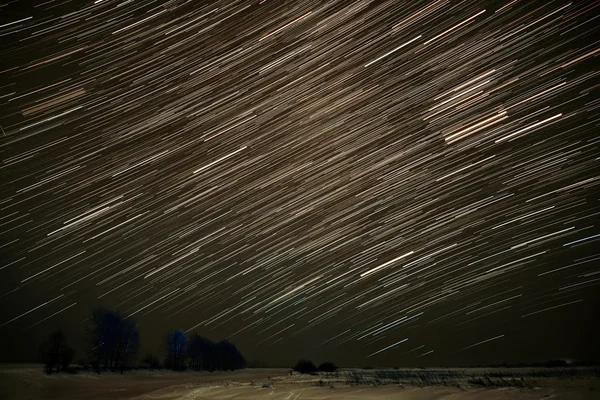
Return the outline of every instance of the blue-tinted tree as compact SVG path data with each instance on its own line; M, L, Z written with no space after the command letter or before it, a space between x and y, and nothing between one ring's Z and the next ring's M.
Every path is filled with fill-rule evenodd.
M166 368L176 371L181 371L185 369L186 365L185 363L188 349L187 348L187 340L182 329L170 331L165 340L165 349L166 353L165 364Z
M97 309L92 312L91 324L89 330L92 347L91 351L95 368L99 373L102 368L114 370L120 369L121 371L131 365L136 357L139 346L139 329L133 320L125 318L115 311L101 309Z

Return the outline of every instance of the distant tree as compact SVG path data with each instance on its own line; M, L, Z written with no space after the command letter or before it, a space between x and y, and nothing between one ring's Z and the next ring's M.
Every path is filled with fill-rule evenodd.
M188 340L188 354L190 362L190 367L195 370L204 370L213 371L215 368L215 344L210 340L201 336L197 333L193 333Z
M187 347L187 340L182 329L178 330L174 330L167 334L164 344L166 354L165 363L164 362L166 368L176 371L181 371L185 369L185 363L188 350Z
M113 370L123 370L134 362L139 346L139 329L133 320L124 317L114 311L101 309L97 309L92 312L91 323L89 330L90 339L92 347L90 351L93 358L93 364L98 374L102 368Z
M54 368L56 368L56 372L60 372L61 367L63 371L66 370L73 360L76 351L66 345L66 337L62 331L63 330L56 330L49 335L47 341L43 342L40 347L40 359L44 364L44 369L48 374L52 373Z
M315 365L311 361L305 360L299 360L294 368L294 371L304 374L314 374L317 370Z
M317 371L322 372L335 372L337 371L337 367L334 363L330 362L324 362L318 366Z
M245 368L246 364L246 360L245 359L235 345L227 340L222 340L215 345L215 364L216 369L225 370L232 370Z
M160 368L160 362L158 358L154 355L150 353L149 353L140 361L144 364L145 368L146 366L151 369L156 369Z

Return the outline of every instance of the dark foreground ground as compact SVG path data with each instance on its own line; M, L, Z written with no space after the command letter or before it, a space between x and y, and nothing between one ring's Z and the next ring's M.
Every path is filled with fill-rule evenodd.
M484 369L424 369L378 370L346 369L334 374L311 375L290 375L290 369L248 369L240 371L212 373L203 372L131 371L124 374L108 373L97 374L83 371L76 374L43 374L41 365L24 365L6 364L0 366L0 399L135 399L139 400L162 399L166 400L177 399L199 400L204 399L309 400L344 399L463 400L574 399L600 399L600 370L592 368L564 369L560 368Z

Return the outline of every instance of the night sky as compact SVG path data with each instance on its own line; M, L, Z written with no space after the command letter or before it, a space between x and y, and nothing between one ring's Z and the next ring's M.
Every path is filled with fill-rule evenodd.
M287 366L304 357L349 366L429 366L485 364L565 358L590 359L600 356L598 317L600 274L600 1L462 0L328 1L40 0L2 2L0 8L0 356L3 361L35 360L38 345L52 329L63 328L81 359L85 348L83 333L92 308L104 305L136 320L141 329L141 354L157 350L170 327L236 343L246 358Z

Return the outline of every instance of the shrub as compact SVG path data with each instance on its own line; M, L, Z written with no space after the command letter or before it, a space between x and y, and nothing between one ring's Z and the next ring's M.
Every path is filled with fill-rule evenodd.
M296 365L293 370L303 374L314 374L317 370L315 365L311 361L305 360L300 360Z
M324 362L318 366L317 371L322 372L335 372L337 371L337 367L334 363L330 362Z

